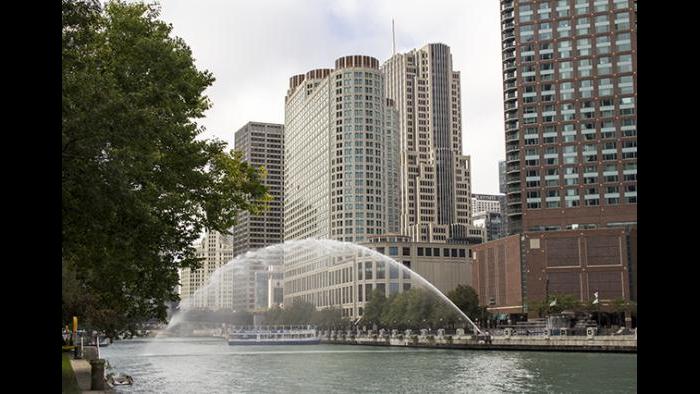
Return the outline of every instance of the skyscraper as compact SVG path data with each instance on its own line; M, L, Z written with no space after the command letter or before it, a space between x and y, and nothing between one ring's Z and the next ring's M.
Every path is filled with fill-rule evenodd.
M205 285L216 270L230 261L233 257L233 236L225 235L215 231L210 231L204 235L203 239L195 244L196 256L202 259L201 268L194 270L185 268L180 271L180 278L181 286L180 295L182 300L190 303L190 307L216 309L231 309L234 303L233 298L232 277L229 273L223 275L223 280L219 281L216 289L212 289L193 298L198 289Z
M247 251L283 242L283 234L284 150L284 125L258 122L249 122L235 133L235 149L244 153L244 160L255 167L264 167L267 172L267 176L262 182L273 199L268 204L267 210L261 214L255 215L248 212L242 212L238 215L237 222L233 229L234 239L234 255L238 255Z
M325 238L355 242L365 241L368 235L381 234L390 231L398 231L396 183L392 178L397 171L398 146L393 103L384 96L383 77L376 58L355 55L342 57L336 60L334 69L318 69L291 77L289 89L285 100L285 170L284 239Z
M381 66L385 76L386 96L394 100L399 116L400 174L399 172L401 215L400 219L401 231L405 234L409 234L417 241L443 241L465 235L470 224L470 157L462 155L460 87L460 73L452 69L452 60L449 46L442 44L429 44L404 54L395 54Z
M510 232L609 227L636 224L637 181L636 80L636 0L586 0L524 1L502 0L501 7L505 117L507 208Z
M586 0L524 1L502 0L501 5L506 147L506 180L508 227L512 236L473 247L475 265L473 281L481 300L488 300L491 309L518 315L532 313L532 302L545 300L554 294L568 294L587 304L599 298L601 309L610 311L615 300L636 301L637 145L636 116L636 0Z

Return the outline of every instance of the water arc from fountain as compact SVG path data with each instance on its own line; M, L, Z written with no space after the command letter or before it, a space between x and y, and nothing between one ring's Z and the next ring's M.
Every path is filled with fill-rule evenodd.
M305 239L288 241L244 253L235 257L212 273L207 282L190 297L181 302L180 312L205 304L222 285L254 264L267 268L272 265L281 265L291 261L304 262L304 258L318 259L326 262L319 265L320 269L331 269L335 266L351 261L356 262L369 258L373 261L383 262L389 267L397 268L400 276L408 272L411 286L423 287L449 306L462 318L471 325L475 333L483 334L482 330L445 295L431 283L416 272L388 256L364 246L352 243L326 239ZM179 323L183 312L174 315L167 327L171 328ZM353 263L353 271L357 269ZM355 278L359 274L355 271Z

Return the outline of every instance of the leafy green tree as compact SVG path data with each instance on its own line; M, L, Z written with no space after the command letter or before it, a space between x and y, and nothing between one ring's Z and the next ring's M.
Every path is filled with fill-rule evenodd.
M265 312L265 323L268 325L279 325L284 324L283 320L284 314L283 316L284 310L278 306L274 306L270 308Z
M348 319L343 317L341 309L334 307L313 311L311 319L311 324L315 325L320 329L340 329L344 327L349 323Z
M559 313L565 311L572 311L576 312L585 310L583 304L579 301L578 297L571 294L554 294L550 296L550 303L554 300L556 300L556 304L553 306L549 306L549 303L547 304L549 309L549 313Z
M197 70L190 50L182 39L171 36L172 26L159 20L159 7L111 0L103 9L97 0L62 0L62 227L63 315L64 323L72 315L82 316L91 326L113 332L150 318L166 319L166 302L177 301L178 268L197 268L199 264L192 245L205 228L227 233L240 210L259 212L270 198L260 181L265 175L264 170L251 167L243 161L241 155L225 151L225 142L196 139L203 129L194 122L211 106L203 91L215 81L210 72Z
M431 326L435 328L443 328L452 327L461 321L464 322L463 318L461 318L453 308L453 307L445 302L437 302L434 306L432 311L430 317ZM473 316L476 318L477 314Z
M478 295L472 287L465 285L460 285L458 286L447 294L448 298L463 312L472 319L474 319L480 316L482 312L479 302Z
M416 288L413 288L403 294L403 296L407 298L407 304L405 318L410 326L417 328L428 328L431 324L431 318L434 308L439 302L434 295L425 290Z
M549 302L546 300L529 300L527 304L529 311L533 312L537 312L537 316L541 318L545 317L548 313L549 309Z
M316 309L312 303L301 301L296 301L289 306L284 308L283 317L284 324L296 325L300 325L309 324L312 320L313 315Z
M265 312L265 322L269 325L305 325L309 324L314 325L321 329L338 329L346 326L349 321L342 316L342 311L338 308L333 307L317 310L313 303L302 301L297 301L287 307L281 308L276 306L269 309Z
M382 320L382 315L387 304L387 299L384 293L377 289L374 289L367 297L367 302L365 305L363 316L363 321L370 325L375 324L380 325Z
M405 329L407 326L406 320L408 304L408 297L406 297L407 292L392 294L385 302L379 321L380 325L385 327L389 327L401 329Z

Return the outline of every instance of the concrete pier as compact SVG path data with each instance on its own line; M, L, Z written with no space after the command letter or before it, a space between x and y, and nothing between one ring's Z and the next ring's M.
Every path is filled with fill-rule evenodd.
M70 361L71 365L76 377L79 386L82 393L115 393L114 390L106 387L104 390L92 390L91 386L92 370L90 362L84 359L71 359Z

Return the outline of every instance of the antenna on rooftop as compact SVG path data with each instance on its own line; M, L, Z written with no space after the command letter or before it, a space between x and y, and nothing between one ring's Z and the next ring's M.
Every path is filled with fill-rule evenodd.
M394 23L394 19L392 19L392 34L393 50L393 54L391 55L395 55L396 53L396 49L395 32Z

